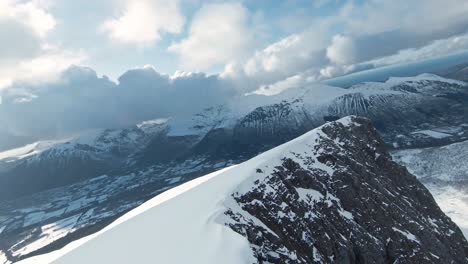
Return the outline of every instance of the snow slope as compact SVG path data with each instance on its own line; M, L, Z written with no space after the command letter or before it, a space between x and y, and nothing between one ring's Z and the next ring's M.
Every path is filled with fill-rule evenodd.
M158 133L164 129L167 119L157 119L145 121L134 126L122 129L101 129L85 131L78 135L59 140L44 140L29 144L22 147L0 152L0 162L10 162L23 159L34 156L37 157L42 153L48 151L53 151L55 155L62 156L69 152L75 151L80 146L86 145L96 149L96 151L103 152L108 152L117 145L119 146L134 145L141 143L141 138Z
M238 193L247 193L263 179L269 179L261 176L263 173L270 174L286 159L295 159L303 165L330 180L336 177L333 164L322 160L322 154L327 155L327 145L320 145L323 140L339 147L348 141L330 137L336 127L327 124L236 166L229 167L178 186L159 195L126 214L99 232L72 243L58 251L24 260L20 264L43 263L168 263L224 263L228 264L247 263L255 263L259 260L254 255L250 241L232 229L238 218L234 218L226 211L238 213L254 226L275 234L264 222L248 212L236 199ZM353 213L343 209L338 198L327 192L326 197L312 189L298 189L300 203L324 203L329 210L337 210L346 225L355 225ZM399 227L399 232L409 237L416 249L420 247L423 254L426 246L432 240L420 241L408 230L413 228L397 221L389 223L377 223L388 229L393 225ZM461 235L452 230L454 223L446 222L439 215L435 221L441 226L432 231L423 228L425 233L418 234L418 238L425 237L432 232L443 235L448 231L453 232L449 235L458 234L452 238L455 242ZM331 123L345 131L347 127L355 129L361 125L352 121L352 116ZM400 248L401 235L393 231L389 236L394 242L395 247ZM421 217L426 218L428 212L416 211ZM276 190L267 186L267 192L274 194ZM296 253L292 252L289 257L294 259ZM286 215L278 215L279 219L285 219ZM317 262L323 262L321 257L317 256ZM422 193L416 187L415 192ZM270 254L278 254L274 250ZM405 197L406 201L412 197ZM360 210L354 207L353 211ZM435 205L436 214L438 209Z
M256 177L255 168L260 167L268 167L269 162L273 166L281 161L285 153L289 153L293 149L300 153L309 145L314 144L321 130L315 129L287 143L277 147L239 165L230 167L207 175L176 187L161 194L126 214L101 231L95 234L69 244L64 249L41 256L31 258L18 262L22 264L43 263L65 263L69 264L80 263L148 263L148 260L156 260L161 263L223 263L227 264L250 263L255 263L248 241L224 224L226 207L225 203L230 201L226 195L234 192L238 186L248 184L251 178ZM349 123L349 118L345 118L340 121L345 125ZM128 252L139 252L135 254L128 254ZM323 165L324 170L330 169Z
M149 152L144 152L141 156L140 150L147 145L149 137L164 129L171 136L203 136L217 128L228 131L217 138L218 134L209 134L206 141L202 141L197 145L197 137L185 144L186 149L195 150L191 160L195 164L204 161L198 155L207 155L214 160L213 164L232 164L237 163L299 135L321 124L326 120L330 120L351 114L365 116L377 121L385 140L396 147L401 146L431 146L435 142L442 144L468 137L468 121L463 115L465 109L442 93L453 90L455 94L463 90L466 83L446 79L433 75L421 75L416 77L400 78L393 78L383 83L363 83L347 89L316 84L286 90L279 94L268 96L253 94L236 98L224 105L211 107L200 113L147 121L125 130L105 130L98 133L85 133L62 144L58 144L45 148L30 146L5 153L0 153L0 172L11 170L17 163L22 170L27 161L53 162L48 168L56 172L59 164L78 164L79 170L67 165L76 176L67 171L56 173L58 181L65 175L72 179L83 177L93 177L105 174L114 175L116 171L125 175L133 171L140 171L142 167L155 164L155 160L147 157L153 157L158 148L164 149L165 143L170 147L172 143L162 140L153 145L149 145ZM3 235L0 240L7 241L15 241L1 248L6 252L16 252L37 238L24 240L31 230L15 230L13 225L23 221L15 216L15 220L10 222L6 229L14 239ZM140 193L148 192L144 200L127 195L119 205L127 205L132 208L155 194L155 186L145 186ZM49 173L42 179L36 174L44 171L32 166L25 174L40 182L55 182ZM24 241L21 247L11 248L17 241ZM114 204L111 194L102 199ZM218 148L227 151L226 156L219 155ZM43 202L53 204L54 198L51 192L49 200ZM167 148L161 156L172 153L172 148ZM130 190L135 184L133 179L127 182ZM147 174L149 179L155 179L156 172ZM94 171L81 173L82 168L90 168ZM37 226L45 227L50 223L42 221ZM197 176L212 172L214 168L207 171L202 171ZM105 216L119 217L116 211ZM173 185L177 177L171 180L167 176L169 184ZM254 147L245 154L244 152L250 144ZM6 183L4 188L13 190ZM76 157L68 162L67 157ZM387 125L386 132L381 124ZM4 181L11 185L11 179ZM118 185L125 188L125 182ZM235 142L226 146L225 142ZM49 211L41 207L37 210ZM163 164L172 168L170 163ZM434 117L434 112L441 115ZM421 109L428 113L420 113ZM145 162L137 163L140 159ZM44 233L50 229L43 229Z
M21 159L29 157L40 153L50 148L56 144L60 143L60 141L39 141L41 142L37 142L26 145L22 147L17 148L1 152L0 153L0 161L6 162L10 162Z
M64 249L40 256L27 259L19 262L20 264L47 263L55 260L55 263L144 263L156 257L162 263L205 263L210 260L222 260L226 258L232 261L224 263L241 263L248 262L251 255L248 243L239 235L233 232L229 228L215 222L211 215L219 206L219 202L224 196L225 192L239 181L241 177L234 177L228 173L234 167L229 167L181 185L161 194L126 214L101 231L97 233L67 245ZM141 252L138 254L125 254L129 252ZM179 250L188 254L177 254ZM178 251L167 250L172 248ZM113 239L117 237L126 239ZM119 252L123 254L114 254Z

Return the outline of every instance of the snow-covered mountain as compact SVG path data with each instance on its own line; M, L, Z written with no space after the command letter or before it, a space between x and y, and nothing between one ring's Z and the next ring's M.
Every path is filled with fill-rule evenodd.
M460 226L466 237L468 237L468 165L466 161L468 160L468 141L451 144L445 146L420 149L400 150L392 153L395 160L401 164L407 167L410 172L417 176L420 180L430 191L443 211L456 223Z
M308 87L293 88L273 96L253 94L234 98L226 105L209 107L202 112L191 115L147 122L125 129L110 129L88 132L68 140L36 142L21 148L0 153L0 181L5 188L1 190L0 198L9 199L43 190L61 186L105 174L127 171L130 160L140 165L150 165L157 162L166 162L182 156L210 156L210 158L235 159L245 159L298 136L328 121L349 115L365 116L371 119L388 144L396 148L421 147L445 144L468 139L468 116L464 114L468 109L468 91L466 83L428 74L424 74L415 77L391 78L386 83L363 83L347 89L316 84Z
M256 93L234 98L225 105L215 105L197 113L146 122L129 128L87 132L66 140L38 142L21 148L0 153L0 249L11 261L59 248L74 240L99 230L120 215L144 202L164 190L227 166L241 162L303 134L325 123L351 114L369 117L388 145L397 149L413 147L435 146L468 139L468 89L466 83L443 78L434 75L424 74L415 77L393 78L384 83L363 83L347 89L317 84L290 89L276 95L268 96Z
M20 148L14 149L0 153L0 199L9 199L77 182L82 180L100 176L122 168L133 160L132 156L140 151L159 135L165 133L166 125L164 120L154 120L139 124L135 126L123 129L106 129L86 132L71 138L53 141L42 141L30 144Z
M104 227L124 213L162 192L194 178L238 162L227 160L223 162L198 159L173 160L165 160L164 152L176 151L167 147L176 145L182 137L167 137L166 132L153 131L157 133L138 134L144 138L135 138L141 142L147 142L128 152L129 156L120 156L121 151L116 154L111 150L121 139L114 141L107 141L103 135L109 135L106 131L93 134L98 136L86 137L82 136L61 142L43 142L4 153L6 165L10 161L21 168L21 164L47 164L51 170L63 169L43 179L49 186L57 183L47 182L62 173L64 177L71 176L62 171L71 167L72 163L59 163L63 160L80 153L115 163L109 173L100 174L95 170L84 180L73 178L69 180L74 183L50 189L15 199L0 202L0 253L6 259L13 261L60 248L74 240L95 232ZM12 186L10 182L6 181L2 190ZM120 136L126 129L112 134ZM89 166L90 162L82 162L81 166ZM66 165L58 168L53 162ZM34 171L27 175L33 177L37 176ZM34 182L25 181L26 185ZM167 157L175 153L167 153ZM157 158L159 152L162 158Z
M421 147L445 144L460 141L468 138L468 118L465 114L468 110L468 91L466 83L442 78L429 73L409 78L392 78L384 83L364 83L346 89L321 85L313 85L290 89L274 96L266 96L257 94L236 98L226 105L210 108L194 117L194 127L207 131L216 132L209 143L223 142L219 147L226 155L258 153L258 145L263 146L262 151L294 138L328 121L349 115L358 115L370 118L387 143L395 148ZM211 133L207 132L206 141L210 140ZM216 151L216 156L223 154Z
M369 120L355 117L348 117L324 125L280 146L257 156L241 164L224 169L186 183L161 194L126 214L98 233L77 241L59 251L28 259L21 263L131 263L237 263L391 263L464 263L468 262L468 243L457 226L440 210L428 191L413 175L393 161Z

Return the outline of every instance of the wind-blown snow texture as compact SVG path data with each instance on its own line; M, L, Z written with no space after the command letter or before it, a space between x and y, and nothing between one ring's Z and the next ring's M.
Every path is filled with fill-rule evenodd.
M74 250L53 255L58 258L55 263L151 263L156 260L162 263L344 263L441 263L466 263L468 259L468 244L457 226L442 213L429 193L417 179L392 160L368 119L349 117L325 125L239 165L197 179L165 192L127 214ZM49 258L45 255L35 258L36 263Z

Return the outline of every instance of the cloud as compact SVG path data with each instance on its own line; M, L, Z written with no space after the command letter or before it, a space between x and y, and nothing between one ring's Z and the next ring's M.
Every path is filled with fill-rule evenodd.
M55 27L56 23L54 17L43 8L38 1L21 2L17 1L9 0L3 0L0 4L0 18L6 20L13 20L21 23L32 30L32 32L40 37L44 37L47 33Z
M40 83L36 82L16 82L10 87L0 91L1 102L0 107L0 132L3 136L0 140L0 150L3 144L15 138L40 139L61 137L89 129L104 128L114 128L133 125L142 121L157 118L191 118L192 114L210 106L220 104L237 93L227 81L221 79L217 76L208 76L201 73L179 74L175 76L164 75L155 71L153 67L147 66L143 68L129 70L120 77L118 85L105 77L100 77L90 68L72 66L61 74L58 79Z
M451 37L446 39L436 40L425 46L418 48L413 48L401 50L395 54L370 61L368 62L378 66L383 66L410 62L422 60L454 53L468 49L468 34L464 34Z
M4 0L0 2L0 89L4 88L17 79L42 80L50 78L60 72L72 63L81 63L86 57L82 51L76 53L48 43L47 36L55 27L57 23L55 19L46 7L51 5L45 1L30 1L26 2L22 1Z
M377 34L383 32L391 32L396 30L400 30L413 33L416 35L423 35L434 34L434 38L439 38L444 35L450 35L457 34L466 29L466 24L468 20L466 13L468 10L468 2L461 0L449 0L445 1L433 0L416 0L412 1L398 0L392 1L366 1L361 4L350 2L346 4L339 15L339 19L347 24L346 30L355 35L364 35Z
M11 60L27 58L37 55L41 49L41 41L32 28L26 25L18 20L7 18L0 18L0 57L4 60L11 61Z
M334 77L353 72L398 62L408 62L436 55L442 55L468 49L468 45L465 41L465 35L468 31L468 2L464 0L450 0L446 1L430 0L418 0L412 1L396 0L394 1L367 1L361 2L349 1L342 5L341 9L329 16L311 19L310 28L301 32L297 32L283 38L261 50L257 50L253 56L238 65L232 64L225 68L224 76L241 79L242 84L257 85L249 89L265 87L280 83L283 87L286 80L297 75L306 76L311 80L319 80Z
M354 63L356 59L355 57L357 47L353 40L349 37L338 34L333 37L331 45L326 49L326 53L327 57L332 63L343 64L350 64Z
M257 90L246 94L254 94L267 95L269 96L278 94L288 89L295 87L300 87L304 85L307 81L302 75L295 75L285 79L269 85L264 85L260 86Z
M81 63L87 59L87 54L83 51L71 51L65 50L55 47L48 47L43 49L40 55L30 59L18 61L14 67L0 63L0 87L5 87L16 80L41 82L50 80L58 77L59 73L67 68L72 64L77 64Z
M324 77L325 78L332 78L336 76L343 75L346 71L341 67L329 65L321 69L320 70L320 75Z
M180 33L183 28L185 22L185 18L181 12L179 6L179 1L175 0L147 0L133 1L127 0L121 15L115 18L110 19L106 21L101 25L100 29L108 34L111 39L119 43L140 45L147 46L153 44L161 38L161 34L166 33L171 33L175 34Z
M41 53L34 57L19 60L15 60L13 64L9 61L4 61L0 62L0 90L6 89L16 81L45 82L55 79L59 77L60 72L64 70L73 64L79 64L87 60L88 56L84 51L72 51L50 46L41 49Z
M179 42L172 44L168 50L179 55L182 67L192 70L206 70L217 65L221 65L234 60L238 60L245 57L250 48L253 40L253 33L249 29L249 12L241 3L231 2L229 3L215 3L203 5L194 16L187 37Z
M395 54L402 50L411 49L417 49L430 44L434 41L450 38L467 32L468 24L468 2L461 0L451 0L445 1L431 0L421 1L423 0L409 1L398 0L394 1L370 1L360 5L347 4L337 19L345 28L344 32L335 36L329 48L331 61L338 64L348 64L359 63Z
M0 56L3 61L13 61L17 59L22 59L32 57L40 53L42 40L48 32L54 28L56 23L54 18L45 10L31 2L23 3L18 3L13 1L5 0L0 3Z
M256 89L258 86L271 84L312 69L316 69L327 62L325 54L325 45L327 44L325 34L321 29L316 30L311 30L291 35L280 40L255 53L252 57L247 60L241 65L228 65L222 75L223 77L237 79L242 82L243 89L250 90Z
M305 85L310 82L386 65L423 59L468 49L468 2L464 0L397 0L347 1L334 13L330 8L340 5L340 1L333 0L317 1L302 11L287 11L278 14L244 1L233 1L225 3L218 1L205 2L193 1L187 6L178 1L150 0L133 1L120 0L123 4L115 17L103 15L115 2L110 0L100 6L92 20L105 34L99 36L113 40L88 49L98 59L114 62L109 56L121 51L128 51L128 45L112 45L118 43L147 47L153 45L167 35L172 35L165 43L173 41L166 51L171 55L176 55L181 69L195 71L210 71L223 67L225 72L215 75L180 71L171 76L160 74L152 67L131 70L122 75L117 83L96 75L93 70L75 67L56 75L72 63L79 64L88 62L87 50L73 50L51 40L61 36L50 36L58 23L49 8L51 0L0 0L0 39L0 86L10 84L8 88L1 90L2 102L0 106L0 140L6 140L6 134L21 138L38 138L59 136L87 129L101 127L118 127L153 118L187 115L209 105L222 103L233 95L254 91L258 93L273 94L289 88ZM125 56L123 64L138 64L158 52L151 52ZM195 10L185 36L185 18L180 10ZM284 17L290 24L286 31L264 26L279 25ZM171 57L166 54L153 60L166 59L172 64ZM257 46L259 36L270 43ZM293 14L304 14L292 21ZM325 12L314 10L314 6ZM78 38L85 39L85 33Z
M258 52L256 52L254 56L246 62L244 69L248 76L252 76L261 73L271 73L275 74L282 73L295 72L299 68L309 67L311 63L310 57L314 56L314 52L320 51L320 44L316 45L318 43L308 43L308 34L294 34L283 39L273 44Z
M313 2L312 3L315 8L321 8L330 4L337 2L337 0L313 0Z

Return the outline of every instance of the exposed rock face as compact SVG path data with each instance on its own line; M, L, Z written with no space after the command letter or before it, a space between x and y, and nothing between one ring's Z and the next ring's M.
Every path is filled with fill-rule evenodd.
M239 188L232 196L231 204L225 213L230 220L227 224L234 230L248 239L259 263L468 263L468 244L460 230L439 208L426 188L403 167L393 162L382 141L368 119L353 117L347 122L332 122L322 127L313 143L298 152L284 153L284 158L278 166L257 168L257 178Z
M211 108L198 116L197 122L212 123L211 127L222 128L233 132L226 133L221 141L218 136L215 143L220 142L218 147L225 152L224 156L230 156L247 153L250 157L301 135L321 125L326 121L332 121L350 115L364 116L370 119L386 143L396 149L407 148L439 146L468 139L468 115L464 114L468 111L468 87L466 83L442 78L434 75L426 74L409 78L393 78L384 83L363 83L344 89L333 87L310 87L287 91L282 95L274 96L268 101L260 100L248 103L248 107L244 107L241 101L249 98L242 98L232 105L242 105L225 109L223 113L226 117L230 111L235 118L230 122L220 121L219 111L213 112ZM249 108L239 115L235 113Z
M190 116L175 118L168 121L155 120L127 128L106 130L91 137L84 134L77 139L29 153L23 159L0 159L0 231L0 248L10 260L15 261L25 256L25 247L33 255L39 253L29 245L33 243L44 252L54 248L58 248L88 232L88 228L94 232L126 211L139 205L161 191L226 166L240 163L272 148L299 136L321 125L326 121L332 121L348 115L359 115L370 118L386 143L396 149L443 145L468 139L468 84L429 75L422 75L408 78L397 78L384 83L367 83L356 85L348 89L326 86L292 89L276 96L251 96L241 97L231 104L206 108L203 112ZM98 220L82 217L70 228L51 231L47 228L52 225L63 227L59 224L75 214L91 215ZM33 225L25 225L32 216L38 221ZM54 241L64 233L68 234L61 241Z

